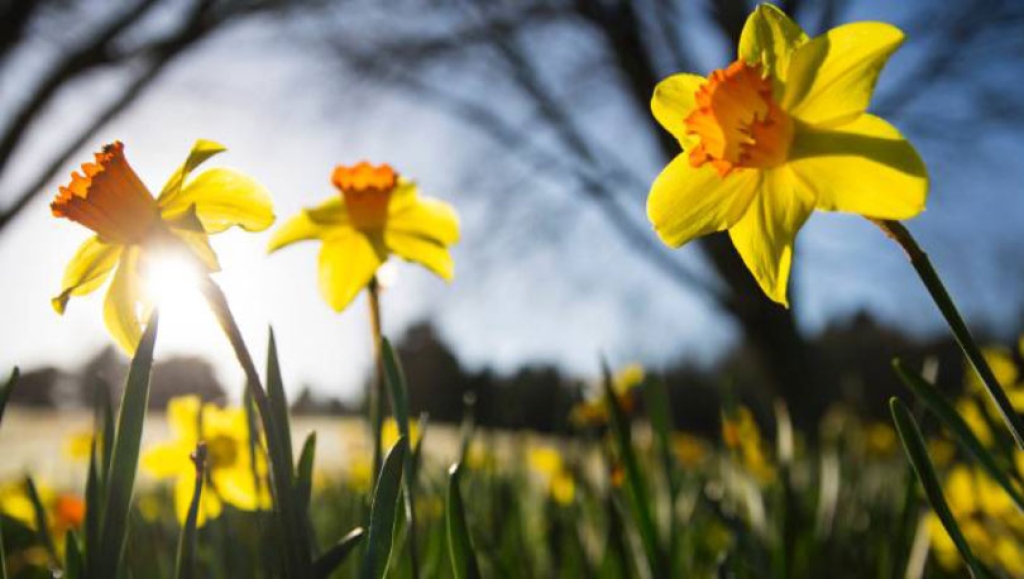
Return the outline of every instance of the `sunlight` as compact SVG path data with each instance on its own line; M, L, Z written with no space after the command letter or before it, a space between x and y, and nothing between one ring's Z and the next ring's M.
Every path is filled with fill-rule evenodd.
M200 336L205 336L216 329L215 322L199 289L203 273L201 269L189 255L176 252L164 252L150 256L143 278L143 290L148 298L159 308L161 321L161 341L179 344L196 343Z

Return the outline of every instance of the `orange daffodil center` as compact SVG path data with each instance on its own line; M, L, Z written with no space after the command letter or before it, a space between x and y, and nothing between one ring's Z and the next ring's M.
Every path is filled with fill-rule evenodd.
M927 170L911 144L891 124L867 112L876 81L888 58L903 42L903 33L890 25L874 22L848 23L811 39L778 8L764 3L750 15L741 34L737 61L706 78L684 73L667 77L656 86L651 105L656 120L677 139L683 150L654 180L647 203L647 214L659 238L673 248L708 234L727 230L741 258L768 297L787 306L787 288L796 234L814 210L854 212L875 219L907 220L924 210L928 187Z
M51 211L55 217L63 217L79 223L96 232L102 240L120 244L139 244L146 238L160 217L156 201L125 159L123 153L123 144L118 141L103 147L102 151L95 154L95 163L82 164L81 173L73 171L70 185L59 188L59 194L51 204Z
M698 138L699 142L691 151L689 161L694 168L709 162L723 178L735 168L772 168L786 161L793 134L793 122L772 98L772 82L762 74L762 67L738 60L725 69L714 71L694 95L696 105L684 121L687 134Z
M123 143L113 142L95 154L95 162L83 164L80 172L73 172L69 185L61 187L51 206L52 215L79 223L97 234L81 245L66 268L60 293L52 299L53 308L62 315L71 297L92 293L112 277L104 307L104 320L112 337L128 354L133 352L141 336L141 324L152 308L151 298L142 289L142 278L151 262L167 251L188 254L211 272L220 268L207 236L237 226L250 231L264 230L274 222L274 213L269 195L261 186L242 174L223 168L213 168L192 177L192 172L207 159L225 150L220 144L201 140L196 142L185 162L172 174L156 199L125 159Z
M332 174L332 182L341 192L353 226L364 231L378 230L384 227L388 216L388 209L393 191L398 183L398 175L388 164L374 166L364 161L352 166L337 166Z
M269 244L271 252L300 241L321 240L318 269L320 290L326 302L336 311L342 311L374 277L379 267L392 255L420 264L448 282L454 275L454 265L448 248L459 240L459 218L450 206L438 200L419 196L416 186L402 177L389 165L373 165L364 161L351 166L337 166L333 172L331 182L341 192L315 207L304 209L275 232Z

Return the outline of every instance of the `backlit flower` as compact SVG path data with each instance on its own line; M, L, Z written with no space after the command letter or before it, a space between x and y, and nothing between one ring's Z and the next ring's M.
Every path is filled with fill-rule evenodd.
M353 166L337 166L333 172L332 181L339 193L315 208L303 210L277 230L268 245L271 252L298 241L318 239L322 242L319 257L319 287L324 298L335 311L342 311L371 280L379 268L392 254L424 266L445 280L450 281L454 274L454 264L447 248L459 240L458 216L448 204L419 196L415 184L402 178L387 164L375 166L362 162Z
M694 74L675 74L658 83L652 101L652 112L659 123L677 138L683 150L654 181L647 203L647 214L661 240L675 248L699 236L726 230L747 267L770 298L785 305L795 235L814 209L855 213L878 219L907 219L923 211L929 185L925 167L914 149L891 124L866 112L879 72L904 39L901 31L887 24L872 22L847 23L810 40L797 24L772 5L760 5L748 19L740 37L737 61L705 78Z
M212 404L203 404L197 396L186 396L170 400L167 411L168 421L175 436L174 440L156 445L146 451L142 459L142 468L156 478L173 478L175 482L174 491L176 512L180 522L185 520L194 493L195 467L190 457L200 440L206 443L207 451L204 487L201 494L198 523L201 527L207 519L219 517L225 502L241 510L268 509L271 505L269 482L266 478L267 466L261 454L257 452L257 471L263 480L257 492L251 460L249 430L244 408L221 408Z
M107 292L104 310L105 323L114 340L128 353L133 352L141 336L141 320L145 319L152 307L151 299L143 290L142 276L154 255L187 248L209 273L220 270L217 258L208 242L208 235L237 226L249 231L262 231L275 221L270 198L260 185L240 173L224 168L209 169L191 178L192 171L207 159L226 149L217 143L201 140L196 142L184 164L174 172L157 197L153 196L125 159L121 142L113 142L95 154L95 162L82 164L81 172L72 173L70 185L61 188L51 205L53 216L66 218L86 226L96 234L81 246L66 268L60 294L51 301L54 309L62 315L70 298L94 292L113 274L113 279Z

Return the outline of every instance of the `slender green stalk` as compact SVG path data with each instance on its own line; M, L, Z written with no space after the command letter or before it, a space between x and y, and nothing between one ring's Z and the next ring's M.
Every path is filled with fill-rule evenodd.
M994 375L977 344L925 252L920 247L907 229L898 221L872 220L875 224L890 238L900 245L946 321L955 338L974 370L981 379L988 393L998 409L1018 447L1024 451L1024 425Z
M375 361L375 376L369 394L369 414L373 452L373 469L372 473L375 480L379 473L381 467L383 453L381 435L383 423L383 402L385 383L385 369L382 346L382 332L380 298L380 284L375 276L367 286L372 338L373 342Z
M297 508L293 491L293 465L289 462L290 448L285 450L287 437L275 418L267 392L263 386L258 372L221 288L211 278L205 277L201 285L201 290L225 333L246 376L248 389L258 410L266 436L271 469L271 488L275 502L275 511L279 518L279 537L284 538L284 553L288 578L293 579L310 577L312 572L311 547L308 538L308 530Z
M201 506L201 498L206 462L207 450L205 442L199 442L191 458L195 467L195 481L193 494L186 520L180 534L176 559L176 565L175 578L180 579L191 579L196 576L197 525L199 510Z

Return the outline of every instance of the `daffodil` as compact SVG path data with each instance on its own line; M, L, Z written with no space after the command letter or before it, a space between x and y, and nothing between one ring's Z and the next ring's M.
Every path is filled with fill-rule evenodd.
M208 272L219 271L219 263L207 237L236 225L248 231L262 231L275 221L271 201L265 189L248 177L227 168L210 169L193 177L192 172L210 157L225 150L223 146L210 141L201 140L196 142L183 165L173 173L156 199L124 158L122 142L113 142L95 154L95 162L82 164L81 172L72 173L70 184L61 188L51 205L53 215L81 223L96 234L82 245L66 268L60 293L51 301L55 310L62 315L70 298L94 292L114 273L104 304L105 325L116 343L128 353L133 352L141 336L141 323L152 308L151 298L143 290L143 275L151 259L162 252L187 249Z
M419 196L416 184L401 177L387 164L375 166L362 162L353 166L337 166L333 172L332 183L340 192L317 207L303 210L276 231L269 244L271 252L299 241L319 239L322 243L319 256L319 287L324 298L335 311L342 311L373 278L380 266L392 255L420 264L448 282L454 277L454 264L447 248L459 240L458 216L450 206L440 201Z
M632 413L636 404L635 398L636 390L645 380L645 371L642 365L638 363L630 363L617 372L612 377L612 391L620 407L627 414ZM599 428L607 425L609 418L609 412L604 395L599 395L578 402L572 409L570 415L570 421L577 426Z
M759 6L746 21L739 43L737 61L705 78L694 74L677 74L660 81L652 97L652 113L660 124L677 138L683 150L655 179L647 203L648 216L661 240L675 248L706 234L727 230L740 256L767 296L785 306L795 236L814 209L857 213L875 219L898 220L914 217L924 209L929 184L924 165L910 143L887 121L866 112L881 68L905 38L900 29L877 21L845 24L812 39L780 10L768 4Z
M190 457L199 441L204 441L207 447L206 474L201 495L198 523L201 527L207 519L219 517L225 502L241 510L268 509L271 505L269 483L266 479L267 466L261 454L257 453L256 473L263 479L257 489L251 457L249 430L244 408L222 408L210 403L203 404L196 395L171 399L167 410L168 420L175 437L172 441L158 444L147 450L142 459L142 468L155 478L174 478L175 509L180 521L185 521L193 495L195 480L195 467Z
M546 485L549 494L556 502L562 505L568 505L573 502L575 495L575 481L571 471L564 463L560 452L555 447L540 445L530 448L528 461L532 470L539 475Z

